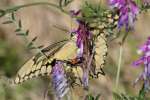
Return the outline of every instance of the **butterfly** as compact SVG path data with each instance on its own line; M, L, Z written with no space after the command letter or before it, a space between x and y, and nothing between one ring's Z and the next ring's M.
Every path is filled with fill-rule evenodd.
M63 40L52 44L45 48L41 50L41 52L29 59L20 69L17 73L16 78L15 76L14 82L15 84L19 84L30 79L35 78L41 76L46 76L51 77L52 75L53 69L56 64L60 64L57 62L62 62L63 64L63 68L65 75L65 79L61 80L56 80L62 82L54 87L57 89L57 94L58 94L62 97L68 91L68 87L73 87L76 85L82 86L84 84L82 79L85 73L83 68L87 69L89 67L83 67L83 66L88 66L88 64L85 65L84 60L85 62L86 57L78 57L76 56L79 48L77 47L76 43L76 39L77 39L76 35L72 35L70 39ZM106 31L109 27L113 28L117 26L118 16L109 11L104 13L104 14L107 19L107 21L103 23L100 23L99 27L95 26L90 25L91 31L93 33L92 42L89 43L93 46L89 46L89 48L88 48L91 54L90 53L89 59L91 59L90 65L90 69L88 69L88 73L89 77L94 78L98 78L100 74L105 75L104 71L103 70L103 66L104 66L108 50L107 49L107 37L108 35Z
M67 65L74 66L74 65L77 66L81 61L81 57L80 59L74 58L76 57L76 53L78 49L76 46L75 42L72 40L64 40L50 45L42 50L41 51L45 55L43 55L40 53L34 56L25 63L18 72L15 78L14 83L17 84L21 83L29 79L31 79L34 77L45 76L49 76L51 72L53 63L56 60L58 60L66 62ZM94 57L95 63L95 67L93 67L93 75L96 74L97 69L99 69L99 67L97 68L96 66L103 66L105 61L104 60L105 56L106 58L107 51L106 38L103 36L99 36L95 41L95 52ZM77 69L78 67L71 67L72 70L73 68L74 74L78 75L77 74L78 72Z

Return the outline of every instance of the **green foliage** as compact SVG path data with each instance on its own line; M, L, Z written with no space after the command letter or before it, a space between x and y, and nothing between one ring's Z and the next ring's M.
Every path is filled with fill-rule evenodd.
M82 17L77 18L81 20L82 20L88 24L89 24L89 25L92 31L93 30L97 30L101 32L101 30L105 29L105 30L108 35L108 36L115 35L119 32L115 33L114 30L115 28L116 30L117 24L116 24L118 21L118 19L114 19L116 18L114 17L119 15L117 13L107 9L103 6L99 4L93 4L86 2L85 1L85 6L84 4L81 10L82 14ZM110 21L111 19L112 21L112 22Z
M84 6L83 6L81 10L82 14L82 17L77 17L77 19L79 19L83 20L90 25L90 28L94 30L99 30L99 27L97 26L103 25L109 34L114 34L113 29L117 26L113 24L109 24L107 17L109 14L115 15L116 13L109 11L100 5L93 5L86 2ZM48 3L36 3L18 6L17 6L13 8L4 10L0 9L0 17L2 17L7 14L10 14L10 19L3 22L3 24L17 24L15 31L16 35L23 37L26 41L29 34L29 30L23 30L22 20L17 20L17 19L15 15L15 12L20 9L24 7L26 7L34 5L47 4L57 8L61 10L63 10L63 7L65 7L73 1L74 0L59 0L59 6ZM16 54L17 53L15 48L11 47L10 47L4 42L0 40L0 66L2 66L1 69L6 73L4 74L8 77L13 76L11 75L15 73L14 68L19 65L18 64L19 58ZM150 100L147 98L145 98L146 91L144 90L144 86L140 91L138 96L130 96L126 94L120 93L113 93L113 96L115 100ZM43 47L43 45L39 46L35 46L35 43L37 39L37 37L34 37L31 41L27 42L27 46L30 50L33 49L42 49ZM97 95L96 97L91 94L90 94L86 96L88 98L85 100L99 100L100 96L101 95ZM141 5L141 9L147 11L145 10L150 9L150 5ZM9 94L10 90L9 88L4 86L3 88L7 91L7 94ZM29 89L32 88L31 86L27 85L24 87ZM11 95L12 94L8 95L7 99L12 99ZM124 41L127 35L126 33L122 40ZM135 0L138 1L136 2L141 4L140 0Z
M113 92L113 96L114 100L150 100L150 98L148 98L144 95L146 95L146 90L145 92L144 85L141 90L139 92L138 96L130 96L126 94Z
M37 39L37 37L35 37L29 42L28 43L27 37L29 34L29 30L28 29L26 30L23 29L22 25L22 21L19 19L18 21L15 15L15 12L10 13L12 14L8 14L10 15L8 20L4 21L3 24L12 24L16 25L16 28L14 32L15 32L17 36L22 36L24 39L26 43L29 50L36 49L42 49L43 47L43 45L37 46L35 46L35 43Z
M114 100L140 100L138 99L136 98L138 97L131 97L127 95L122 93L120 94L114 92L113 95Z
M143 0L135 0L136 3L139 7L141 11L148 11L150 8L150 4L144 3L146 0L145 1ZM150 2L148 0L146 1Z
M6 12L4 10L0 9L0 17L3 17L4 16Z
M98 96L94 96L91 94L89 94L87 95L85 100L99 100L100 96L100 94L96 95Z
M17 56L17 49L16 48L11 46L6 42L2 40L0 40L0 70L4 72L4 75L8 77L13 77L11 76L15 75L16 71L13 69L17 69L15 68L20 64L17 62L21 61L19 59L19 56Z
M70 4L73 0L59 0L59 5L61 8L66 6Z
M143 86L139 92L138 98L141 100L144 100L145 99L146 91L147 91L144 86L144 83Z

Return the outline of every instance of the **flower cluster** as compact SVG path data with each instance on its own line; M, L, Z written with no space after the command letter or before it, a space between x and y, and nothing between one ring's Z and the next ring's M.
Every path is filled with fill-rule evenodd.
M84 43L85 39L91 39L91 34L86 23L84 21L78 20L77 21L79 25L78 28L75 33L77 34L77 41L76 42L77 46L80 50L79 54L77 54L81 57L83 54Z
M52 68L52 84L54 89L57 96L57 97L61 98L68 93L69 89L66 77L65 78L65 73L63 67L63 63L58 61L57 61L53 67Z
M143 79L144 81L144 85L145 89L150 89L150 37L149 37L145 44L140 47L139 52L139 53L143 53L143 54L140 59L134 62L133 64L134 66L138 66L142 64L144 64L144 70L136 80L135 82L136 84L139 80Z
M112 8L117 8L117 9L119 12L119 18L118 27L119 29L123 26L125 25L127 32L129 29L133 29L134 23L136 19L137 14L139 13L139 9L135 2L131 0L109 0L109 2Z
M86 23L83 21L78 19L76 20L78 24L78 28L74 31L72 32L75 33L77 36L76 44L79 49L78 55L76 56L81 57L82 57L83 53L84 43L82 43L86 40L84 39L91 39L91 33L87 24L88 23ZM80 10L78 11L76 11L72 10L71 13L73 16L78 16L80 14Z
M82 58L86 61L81 65L83 71L82 82L85 89L88 89L89 71L90 68L88 68L89 66L87 64L89 60L88 55L89 57L88 53L90 48L89 43L92 41L90 41L92 36L92 32L91 34L90 29L88 25L85 21L78 19L77 18L78 28L73 32L77 35L76 44L79 50L79 52L77 52L77 58L81 57ZM76 12L74 11L72 11L72 14L75 16L79 15L80 11L80 10Z

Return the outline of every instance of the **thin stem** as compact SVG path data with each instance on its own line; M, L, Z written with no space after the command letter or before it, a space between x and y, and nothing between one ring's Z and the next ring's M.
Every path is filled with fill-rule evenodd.
M129 33L128 31L127 34L126 32L122 39L121 45L123 45L124 44L127 37Z
M55 4L50 3L46 2L37 2L28 4L20 5L6 9L2 10L0 13L2 13L3 10L5 12L5 14L14 12L22 8L33 6L42 5L46 5L51 6L60 10L64 13L68 15L69 13L61 8L61 7Z
M116 82L116 90L119 84L120 74L122 61L123 49L123 44L125 43L125 39L126 40L129 33L128 31L127 33L124 34L126 35L124 35L120 44L119 55L118 67L117 71Z
M123 45L121 43L119 51L119 59L117 72L116 81L116 90L117 88L119 83L120 73L122 61L123 49Z

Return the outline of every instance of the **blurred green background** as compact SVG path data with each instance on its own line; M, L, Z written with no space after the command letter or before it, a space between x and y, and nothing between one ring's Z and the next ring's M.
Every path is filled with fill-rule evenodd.
M0 100L44 100L44 94L48 86L49 82L47 78L42 77L30 80L22 84L13 86L7 83L7 78L13 78L21 66L26 61L37 52L31 52L26 49L26 45L23 40L19 37L15 35L14 31L15 27L13 24L7 25L2 24L3 21L7 19L7 17L3 17L5 18L0 18ZM68 37L67 31L75 28L76 26L73 21L70 17L51 7L45 6L33 6L35 7L30 7L22 9L17 12L17 17L22 20L24 30L25 29L29 29L30 33L28 37L30 41L33 37L38 36L37 45L44 44L45 47L57 40L60 40L64 38ZM131 95L137 95L140 88L142 82L135 87L132 86L132 83L143 69L142 67L138 68L135 68L131 65L134 60L138 59L136 51L139 45L143 44L145 40L146 40L150 33L150 13L146 12L140 14L137 21L135 25L135 30L130 33L123 47L123 60L121 68L121 72L119 84L120 92ZM106 76L101 76L99 79L90 81L90 92L94 95L101 94L101 100L112 100L112 92L114 90L117 68L119 53L118 55L119 49L119 44L120 38L115 40L108 43L109 49L106 65L104 69ZM17 5L25 4L40 1L44 1L48 2L57 3L58 0L0 0L0 8L2 9L11 7ZM80 88L72 90L74 96L74 100L83 100L84 95L84 91ZM69 5L66 9L72 9L76 10L80 8L84 0L74 0L74 2ZM50 95L45 99L49 100L53 100L54 98ZM61 28L66 29L66 31L59 30L54 26L57 26ZM106 4L106 0L101 0L101 3ZM100 0L92 0L92 2L99 2Z

